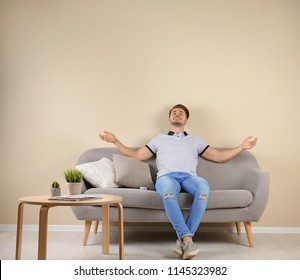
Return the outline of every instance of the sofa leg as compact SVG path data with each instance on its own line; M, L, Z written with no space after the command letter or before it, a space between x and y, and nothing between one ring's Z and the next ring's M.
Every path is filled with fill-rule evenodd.
M241 235L241 227L240 222L235 222L235 224L238 236L239 235Z
M92 222L93 221L87 220L86 219L84 226L84 232L83 241L82 245L85 246L86 246L86 245L88 238Z
M94 221L94 233L96 234L98 230L99 221Z
M252 248L253 246L253 237L252 233L251 222L244 222L244 224L248 240L249 246L250 247Z

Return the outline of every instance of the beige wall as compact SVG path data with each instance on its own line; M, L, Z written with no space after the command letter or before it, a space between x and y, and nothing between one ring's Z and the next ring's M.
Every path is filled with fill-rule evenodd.
M300 172L299 167L300 147L299 143L300 97L299 87L300 45L300 1L286 0L213 1L171 0L85 0L0 0L1 46L0 52L1 84L0 122L1 126L0 165L1 176L0 185L0 224L16 224L18 198L23 196L47 194L52 180L58 180L63 184L63 170L74 165L80 153L90 148L110 145L98 140L98 133L104 129L114 131L123 142L130 146L144 145L153 136L168 129L167 111L172 104L185 103L191 110L191 118L187 130L200 136L213 146L236 146L249 134L257 135L259 142L253 153L258 159L262 169L271 172L271 191L267 208L261 220L255 226L300 227ZM56 208L50 212L50 224L78 224L68 208ZM27 205L24 223L37 223L37 208Z

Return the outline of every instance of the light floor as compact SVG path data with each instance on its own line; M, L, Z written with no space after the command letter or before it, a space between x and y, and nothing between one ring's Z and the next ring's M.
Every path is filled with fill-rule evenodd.
M248 248L246 234L238 235L234 233L226 232L205 232L198 233L194 240L199 246L201 252L193 259L204 260L300 260L300 234L258 233L254 233L254 248ZM91 231L88 241L87 246L81 246L83 234L82 232L50 231L48 235L47 259L52 260L114 260L118 260L118 241L116 232L111 232L111 243L109 256L101 254L101 233L95 234ZM144 260L171 259L177 260L181 258L170 250L175 243L176 238L173 233L167 232L125 232L125 259L129 260L138 259ZM37 243L38 233L35 231L23 231L22 253L21 258L27 260L32 260L37 259ZM13 260L15 257L15 243L16 239L15 232L0 232L0 260Z

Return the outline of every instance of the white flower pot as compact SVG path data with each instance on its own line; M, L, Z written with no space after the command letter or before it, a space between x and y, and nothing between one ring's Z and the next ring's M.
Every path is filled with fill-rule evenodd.
M75 183L73 182L66 182L67 194L68 195L74 195L81 194L82 192L82 186L83 186L82 182Z

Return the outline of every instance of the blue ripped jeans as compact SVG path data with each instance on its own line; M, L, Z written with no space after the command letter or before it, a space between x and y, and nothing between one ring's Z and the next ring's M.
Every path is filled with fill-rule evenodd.
M164 204L165 210L168 217L176 232L178 239L181 239L186 236L193 236L199 226L207 206L207 201L209 194L209 190L210 190L208 182L203 178L186 173L180 172L171 172L157 178L156 185L155 184L156 190L160 195ZM191 194L194 198L191 208L186 220L185 220L178 203L177 197L181 191Z

